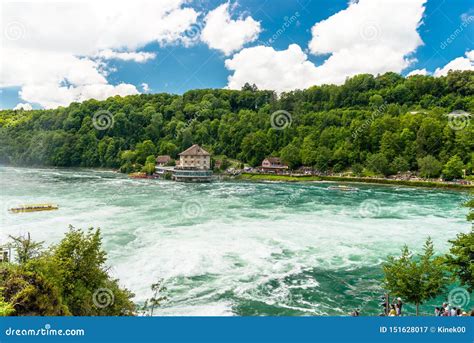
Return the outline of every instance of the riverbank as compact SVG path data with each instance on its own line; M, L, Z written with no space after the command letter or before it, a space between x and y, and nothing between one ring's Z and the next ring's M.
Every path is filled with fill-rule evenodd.
M411 180L400 180L377 178L338 176L323 176L303 175L299 176L295 175L286 175L264 174L242 173L234 178L241 180L258 181L271 181L292 182L325 181L358 183L381 184L404 186L434 188L453 189L474 190L474 185L466 185L444 182L425 181L417 180L409 181Z

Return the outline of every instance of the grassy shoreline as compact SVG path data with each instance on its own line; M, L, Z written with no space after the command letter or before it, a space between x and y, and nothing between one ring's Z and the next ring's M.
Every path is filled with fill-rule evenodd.
M354 183L382 184L387 185L409 186L414 187L437 188L464 190L474 190L474 185L464 185L447 183L430 181L418 181L398 180L374 178L354 177L324 176L316 176L306 175L298 176L266 174L241 173L236 179L254 181L270 181L293 182L324 181L330 181Z

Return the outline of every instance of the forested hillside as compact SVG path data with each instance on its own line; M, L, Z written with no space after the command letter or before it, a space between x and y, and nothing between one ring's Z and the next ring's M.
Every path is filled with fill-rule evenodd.
M91 100L52 110L17 111L5 110L0 112L0 162L6 164L29 165L100 167L118 168L125 163L142 165L149 155L168 154L173 156L196 142L216 155L223 155L257 166L266 155L280 156L293 168L303 165L336 172L352 169L358 173L364 170L387 175L401 171L421 169L423 176L434 177L451 168L456 171L450 177L459 177L459 168L471 173L474 147L474 130L470 115L474 110L474 71L450 72L447 77L415 76L406 78L394 73L388 73L375 77L371 75L359 75L349 79L341 86L325 85L278 95L271 91L261 91L247 84L242 90L209 89L188 91L183 96L164 94L146 94L124 97L115 97L102 101Z

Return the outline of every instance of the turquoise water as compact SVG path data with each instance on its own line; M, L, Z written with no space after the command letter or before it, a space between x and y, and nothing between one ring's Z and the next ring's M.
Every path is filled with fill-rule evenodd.
M397 254L405 243L415 251L421 248L427 236L431 236L439 253L448 249L447 241L458 233L469 231L469 225L465 220L466 209L459 206L469 196L462 192L360 185L358 193L327 190L331 183L274 183L218 182L207 184L188 184L154 180L134 180L110 171L19 168L4 167L0 169L1 203L0 239L5 240L8 236L30 232L35 240L54 243L62 238L69 224L84 228L92 226L101 228L112 274L136 294L135 301L140 302L152 296L149 286L160 278L165 280L169 301L155 313L161 315L345 315L357 307L365 314L379 314L380 264L388 254ZM58 211L12 214L6 210L19 204L53 202L61 206ZM423 310L431 313L432 309L428 304Z

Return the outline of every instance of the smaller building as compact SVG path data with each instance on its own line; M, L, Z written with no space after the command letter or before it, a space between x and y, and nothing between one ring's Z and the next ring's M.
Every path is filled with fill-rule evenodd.
M282 163L281 159L277 157L268 157L263 160L260 169L262 172L273 173L281 173L287 170L288 170L288 165Z
M156 165L162 167L162 166L166 166L171 160L171 157L168 155L159 155L156 159Z
M6 246L0 246L0 263L5 262L9 262L10 260L11 252L11 248Z

